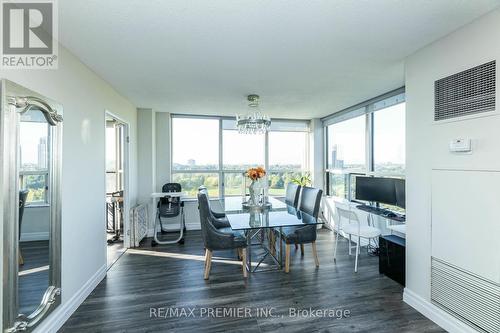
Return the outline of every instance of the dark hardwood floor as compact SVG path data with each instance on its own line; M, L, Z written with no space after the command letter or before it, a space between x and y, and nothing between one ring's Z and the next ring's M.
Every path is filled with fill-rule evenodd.
M122 240L111 243L107 243L107 268L109 269L121 256L124 252L125 250L123 240L121 239ZM111 239L113 238L114 234L108 233L107 234L107 240Z
M323 228L318 234L319 269L315 268L310 245L305 245L305 256L301 258L300 251L292 250L292 261L290 274L279 271L255 273L245 280L242 276L241 267L233 251L215 252L209 281L203 280L203 245L200 232L188 231L184 245L169 245L150 248L150 240L146 240L144 248L128 250L110 269L107 276L63 326L59 332L288 332L442 332L444 331L402 301L402 286L378 273L378 258L367 255L365 250L361 253L358 273L354 273L354 257L347 256L347 241L343 240L339 243L337 264L333 263L333 233ZM350 311L349 316L344 318L320 317L289 317L289 309L328 309ZM228 316L216 318L207 314L200 316L204 308L250 308L250 316ZM151 308L185 308L188 315L188 308L196 308L194 317L151 317ZM256 316L256 308L266 308L274 317Z
M24 264L19 266L19 284L18 288L19 300L19 312L25 314L31 314L39 305L49 285L49 240L45 241L38 241L20 242L20 249L24 260Z

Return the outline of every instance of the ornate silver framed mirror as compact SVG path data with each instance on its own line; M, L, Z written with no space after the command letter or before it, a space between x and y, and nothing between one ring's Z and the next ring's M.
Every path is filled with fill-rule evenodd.
M7 80L1 80L0 141L1 159L0 163L1 209L3 224L3 307L2 320L4 332L31 331L52 311L60 304L61 294L61 183L62 123L62 106L48 98Z

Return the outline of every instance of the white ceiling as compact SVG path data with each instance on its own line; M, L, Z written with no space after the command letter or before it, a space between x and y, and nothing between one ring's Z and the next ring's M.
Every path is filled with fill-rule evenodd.
M404 85L403 59L414 51L462 26L499 5L500 0L330 0L320 1L276 0L165 0L89 0L83 1L59 0L60 41L90 67L136 105L176 113L187 113L233 115L247 111L245 96L255 92L261 96L261 108L272 117L293 118L320 117Z

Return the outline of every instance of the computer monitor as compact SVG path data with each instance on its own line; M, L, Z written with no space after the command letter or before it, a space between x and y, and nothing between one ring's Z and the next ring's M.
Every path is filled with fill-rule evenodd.
M397 202L396 206L403 208L405 208L405 179L394 179L395 183L396 198L396 202Z
M397 206L404 208L405 206L405 183L404 179L381 177L375 177L359 176L356 177L355 198L358 200L381 203Z

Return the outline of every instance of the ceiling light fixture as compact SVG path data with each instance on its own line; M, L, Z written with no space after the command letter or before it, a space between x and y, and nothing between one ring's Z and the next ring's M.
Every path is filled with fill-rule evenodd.
M247 95L247 99L249 103L248 106L253 109L253 110L245 115L237 115L236 120L238 132L241 134L263 134L267 132L271 124L271 120L268 116L261 113L259 109L259 96L255 94Z

